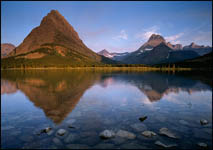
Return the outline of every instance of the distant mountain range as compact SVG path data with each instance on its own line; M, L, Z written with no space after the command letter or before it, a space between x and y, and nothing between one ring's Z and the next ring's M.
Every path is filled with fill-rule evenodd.
M181 61L198 57L211 52L212 48L208 46L201 46L194 44L196 43L192 43L189 45L184 47L180 44L173 45L169 42L165 42L167 41L160 35L152 34L148 41L142 45L139 49L133 52L129 53L121 53L122 57L115 55L111 55L115 53L109 53L109 52L105 50L98 53L99 54L112 59L117 60L118 60L124 63L131 64L145 64L150 65L162 63L171 63Z
M92 66L110 64L116 64L120 63L129 64L141 64L152 65L164 63L173 63L186 60L195 58L206 54L212 52L212 47L206 46L200 46L193 43L189 45L184 47L180 44L173 45L165 40L161 35L153 34L150 37L147 42L142 45L139 49L133 52L115 53L111 53L106 50L105 49L97 53L94 52L86 46L80 38L75 30L57 10L53 10L46 15L42 20L39 26L33 29L23 41L20 45L16 47L11 44L1 44L1 67L5 68L18 67L55 67L78 66Z
M97 53L100 55L110 58L114 60L119 61L123 60L124 58L130 54L129 52L119 53L114 53L116 52L112 53L111 53L104 49L105 50L103 50Z

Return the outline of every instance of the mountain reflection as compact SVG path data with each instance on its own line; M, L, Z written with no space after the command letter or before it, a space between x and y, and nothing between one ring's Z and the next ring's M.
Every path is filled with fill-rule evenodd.
M101 73L78 71L68 71L58 70L56 71L3 71L1 75L2 75L1 86L1 94L7 94L16 92L17 90L21 90L28 98L36 106L42 109L47 117L54 121L54 123L58 124L62 122L70 112L74 109L85 92L88 89L93 85L97 83L104 88L112 84L116 84L116 82L123 82L126 84L130 84L135 86L149 98L150 102L159 101L164 95L173 92L177 93L181 91L185 91L191 94L196 91L207 90L211 90L211 87L203 83L198 80L193 80L180 76L166 74L162 74L153 72L135 73Z
M100 75L92 73L74 72L66 72L62 71L56 72L49 72L43 71L41 72L20 72L19 76L14 76L9 72L5 73L2 82L8 84L1 84L2 91L7 91L3 89L7 89L12 85L16 84L16 88L20 90L28 97L30 101L34 103L34 105L40 108L44 111L45 115L56 123L58 124L65 119L65 118L75 107L79 101L84 92L99 79ZM5 92L0 93L4 94Z

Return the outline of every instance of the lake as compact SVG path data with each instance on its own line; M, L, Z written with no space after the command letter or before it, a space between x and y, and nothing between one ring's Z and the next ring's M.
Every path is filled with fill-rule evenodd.
M207 144L207 149L212 149L212 81L189 73L183 73L137 72L109 72L62 70L32 70L18 71L1 71L1 147L4 148L72 148L76 149L81 148L103 148L107 149L116 148L131 148L144 149L149 148L154 149L166 146L176 149L195 149L199 148L198 143L203 143ZM109 130L113 136L108 139L102 139L99 134L105 130ZM149 137L143 135L144 131L151 131L156 134ZM200 119L208 120L207 124L201 126ZM143 121L139 120L142 116ZM163 133L162 130L167 131Z

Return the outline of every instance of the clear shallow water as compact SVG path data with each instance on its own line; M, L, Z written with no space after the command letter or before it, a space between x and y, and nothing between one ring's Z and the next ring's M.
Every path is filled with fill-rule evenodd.
M212 89L211 84L206 84L199 80L199 78L194 79L180 75L166 74L152 72L138 73L105 73L74 71L63 71L12 71L2 72L1 87L1 142L2 148L136 148L141 149L150 148L155 149L160 147L154 144L157 140L165 144L177 144L176 149L194 149L199 148L196 143L203 142L208 145L208 149L212 149ZM113 130L115 133L120 130L124 130L133 133L136 137L133 139L129 139L117 137L106 140L101 139L98 134L106 129ZM165 127L176 135L180 139L173 139L159 134L159 129ZM141 131L149 130L154 132L158 135L150 138L142 136ZM45 134L37 135L38 132L47 127L52 127L51 135ZM56 134L59 129L65 129L66 133L63 137ZM209 121L209 124L202 126L199 119L205 119ZM143 115L148 117L143 123L138 119ZM70 124L75 128L68 128Z

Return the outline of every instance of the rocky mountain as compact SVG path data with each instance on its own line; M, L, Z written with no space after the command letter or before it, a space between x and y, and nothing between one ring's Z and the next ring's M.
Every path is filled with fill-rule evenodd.
M181 47L183 46L181 44L177 44L173 45L169 42L167 43L165 39L160 35L153 34L146 43L142 45L139 49L131 53L126 57L120 60L124 63L133 64L144 64L151 65L161 63L172 63L189 59L192 59L203 55L208 53L212 51L211 47L200 46L193 43L188 46Z
M1 45L1 58L3 58L7 57L9 53L13 51L15 48L16 47L12 44L8 43L4 43L2 44Z
M160 35L152 34L148 41L141 46L141 47L136 51L140 53L141 52L147 51L151 50L158 45L163 42L166 42L164 38Z
M183 48L181 44L177 44L173 45L169 42L168 41L167 46L174 50L182 50Z
M118 61L123 60L127 55L128 57L129 52L119 53L113 52L115 53L110 53L106 50L105 49L99 52L98 53L98 54L112 59Z
M97 54L87 47L79 37L78 34L65 18L56 10L52 10L51 12L46 15L42 20L39 26L33 29L30 33L19 46L14 49L9 55L16 60L14 63L19 59L25 59L24 63L30 59L39 64L44 64L48 66L52 66L60 64L63 65L73 64L77 65L82 64L92 64L109 63L113 63L113 61L109 59L103 57Z
M193 51L197 53L201 56L209 53L212 52L212 47L202 45L198 45L192 42L191 44L183 47L184 52L185 51L189 51L187 50Z

